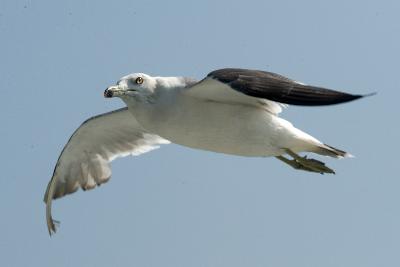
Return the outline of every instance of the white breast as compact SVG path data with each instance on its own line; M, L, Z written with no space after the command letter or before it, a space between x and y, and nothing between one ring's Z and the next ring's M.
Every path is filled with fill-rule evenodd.
M278 140L282 140L282 121L291 126L291 124L262 109L247 105L233 104L226 104L218 102L208 101L203 101L195 98L187 97L181 97L178 95L157 104L128 104L130 109L139 122L145 129L171 141L178 144L194 148L223 153L246 156L270 156L282 154L282 150Z

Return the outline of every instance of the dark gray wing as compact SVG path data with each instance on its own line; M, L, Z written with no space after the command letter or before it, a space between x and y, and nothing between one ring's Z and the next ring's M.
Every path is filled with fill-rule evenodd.
M347 102L363 97L365 95L355 95L337 91L320 87L306 85L274 73L264 71L233 68L226 68L213 71L207 75L207 78L211 78L219 81L227 85L233 89L239 92L253 97L266 99L286 104L312 106L329 105Z

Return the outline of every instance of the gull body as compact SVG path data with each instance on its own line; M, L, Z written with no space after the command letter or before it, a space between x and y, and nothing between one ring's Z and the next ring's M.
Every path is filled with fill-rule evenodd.
M286 153L284 149L288 148L295 152L306 151L318 151L322 143L316 139L294 127L291 123L279 117L262 105L257 103L254 105L242 103L229 102L225 103L221 101L200 98L189 94L184 82L185 78L167 77L149 77L145 79L153 79L156 86L155 93L147 95L147 99L135 97L131 93L119 96L126 104L129 110L139 123L147 130L177 144L193 148L234 155L259 157L266 156L278 156ZM118 85L123 90L126 80L122 80ZM132 78L140 74L134 74Z
M103 95L108 98L119 97L124 101L127 107L92 117L85 121L72 135L59 156L51 179L48 184L44 198L46 205L46 220L50 235L57 230L51 214L52 200L72 193L81 188L85 190L92 189L108 181L112 175L109 162L118 157L142 154L170 142L193 148L228 154L251 157L262 157L273 156L296 169L319 173L335 173L321 161L298 156L297 152L311 152L336 158L348 157L348 153L325 144L306 133L296 128L289 122L279 117L279 114L287 104L312 106L337 104L364 97L319 87L306 85L271 72L243 69L222 69L211 72L200 81L182 77L154 77L141 73L135 73L123 77L114 85L107 88ZM294 159L288 159L283 155L288 155Z

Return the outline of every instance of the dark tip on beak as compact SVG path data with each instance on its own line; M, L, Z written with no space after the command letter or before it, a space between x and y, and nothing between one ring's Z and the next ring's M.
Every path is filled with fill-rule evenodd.
M104 92L104 97L107 98L112 98L113 96L113 92L110 90L106 89Z

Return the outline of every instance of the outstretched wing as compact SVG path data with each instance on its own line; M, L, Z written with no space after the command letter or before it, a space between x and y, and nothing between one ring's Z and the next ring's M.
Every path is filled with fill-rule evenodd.
M198 83L188 88L188 93L194 96L205 98L212 98L218 101L238 101L249 104L260 103L260 99L265 99L270 101L265 103L275 114L281 111L278 104L269 103L272 101L286 104L312 106L327 105L336 104L351 101L363 97L363 95L355 95L315 86L306 85L274 73L256 70L228 68L213 71L207 75L207 77ZM248 97L244 99L243 95ZM259 100L257 102L254 98Z
M101 184L106 182L110 179L111 173L109 162L116 158L131 155L139 155L159 147L157 145L170 143L157 135L146 132L138 123L132 114L125 108L113 111L93 117L84 122L72 135L60 155L55 167L53 175L47 187L44 199L46 206L46 218L49 231L50 234L56 230L51 214L51 208L52 200L74 192L80 187L84 190L92 189Z

